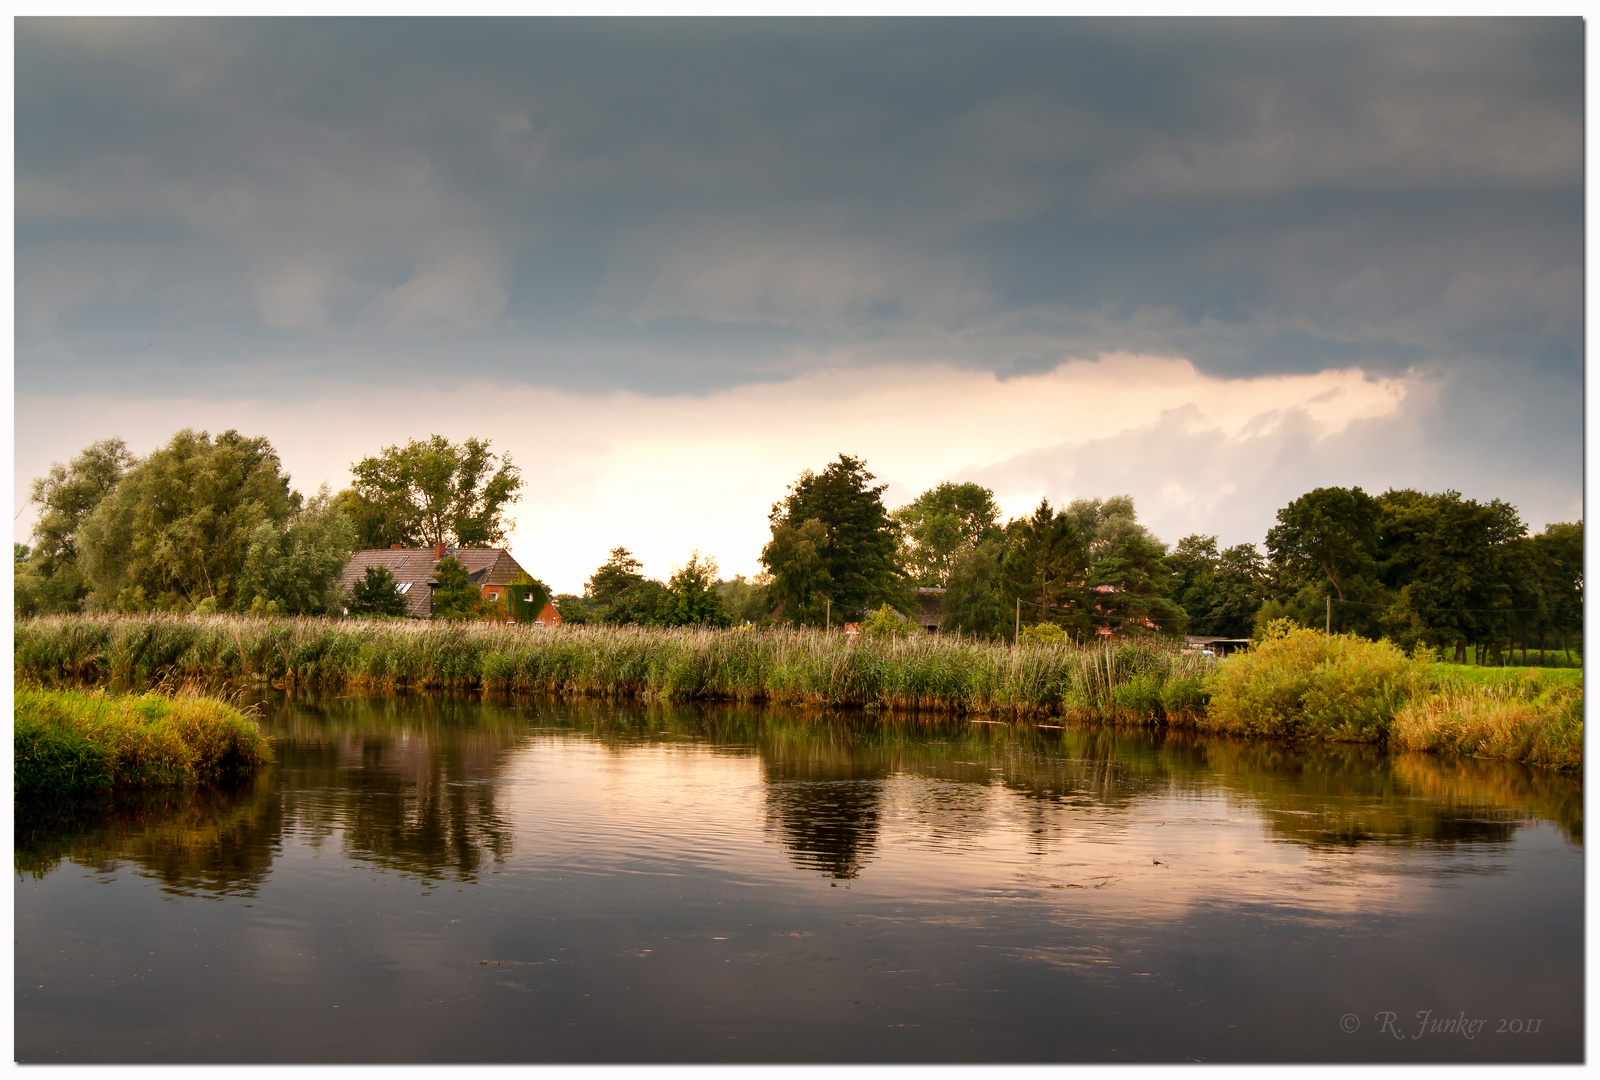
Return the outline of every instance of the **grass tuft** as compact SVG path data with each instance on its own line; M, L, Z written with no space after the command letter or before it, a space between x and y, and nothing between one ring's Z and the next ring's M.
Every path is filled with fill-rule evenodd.
M241 778L272 758L270 742L250 719L227 703L195 695L169 697L148 693L138 697L19 685L14 694L14 777L17 796L76 794L109 790L213 784Z

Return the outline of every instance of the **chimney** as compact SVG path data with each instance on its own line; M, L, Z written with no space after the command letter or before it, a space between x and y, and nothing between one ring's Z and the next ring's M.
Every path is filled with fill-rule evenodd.
M436 543L434 546L434 561L438 562L444 557L447 550L447 545L443 543Z
M398 543L389 545L391 550L403 550L403 545Z

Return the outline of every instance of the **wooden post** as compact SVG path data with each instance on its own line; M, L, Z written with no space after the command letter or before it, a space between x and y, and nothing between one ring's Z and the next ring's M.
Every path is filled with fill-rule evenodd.
M1016 615L1014 637L1014 644L1020 641L1020 595L1016 602Z
M1327 595L1326 600L1326 609L1325 634L1331 636L1331 595Z
M825 619L825 632L831 631L831 598L826 600Z

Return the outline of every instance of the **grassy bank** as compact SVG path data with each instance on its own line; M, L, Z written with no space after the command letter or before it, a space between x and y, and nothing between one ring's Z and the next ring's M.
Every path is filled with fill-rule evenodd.
M1579 769L1582 763L1582 672L1557 669L1478 668L1418 662L1387 641L1373 642L1350 635L1327 635L1313 630L1283 628L1248 652L1222 663L1207 682L1208 704L1199 727L1227 734L1389 743L1392 747L1498 758L1559 769Z
M256 682L357 693L455 689L653 702L718 701L1042 718L1059 717L1121 723L1190 725L1215 732L1246 736L1376 743L1489 756L1566 768L1582 763L1581 671L1467 668L1416 661L1389 643L1287 627L1251 651L1216 663L1161 641L1006 646L932 635L888 640L856 639L810 630L650 630L627 627L536 628L387 621L144 615L51 617L16 621L14 662L18 676L52 686L108 682L138 690L165 680L240 685Z
M650 701L710 700L1015 715L1067 715L1140 721L1190 718L1202 709L1206 659L1156 641L1081 649L1053 645L1001 646L933 635L887 640L856 640L812 630L649 630L627 627L535 629L510 626L151 615L147 616L69 616L22 620L15 623L15 671L46 685L111 682L138 688L165 679L241 684L254 680L360 692L449 688Z
M114 696L101 691L90 692L19 685L14 693L14 775L17 796L72 794L120 789L171 787L222 782L245 776L271 757L270 743L251 720L224 702L202 697Z

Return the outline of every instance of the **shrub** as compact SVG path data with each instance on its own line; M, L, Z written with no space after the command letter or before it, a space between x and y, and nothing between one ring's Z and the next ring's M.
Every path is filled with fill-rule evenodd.
M885 639L908 636L919 632L920 628L888 604L884 604L870 615L862 624L862 634L868 638Z
M1066 640L1067 635L1061 627L1053 623L1037 623L1022 628L1019 638L1020 642L1030 644L1059 644Z
M1427 666L1411 659L1389 641L1370 641L1354 635L1331 635L1278 622L1257 646L1218 665L1206 683L1210 698L1201 727L1235 734L1325 738L1346 741L1381 741L1386 738L1395 713L1414 695L1428 688Z

